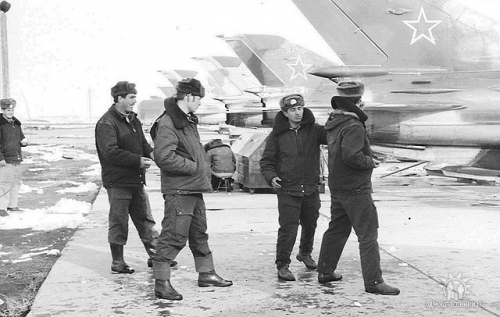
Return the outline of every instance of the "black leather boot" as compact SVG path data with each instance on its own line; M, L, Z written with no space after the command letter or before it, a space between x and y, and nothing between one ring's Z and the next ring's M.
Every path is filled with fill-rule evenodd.
M334 273L328 274L330 273L318 273L318 282L321 284L323 284L334 281L339 281L342 279L342 275Z
M112 260L111 270L114 272L122 274L131 274L135 272L135 270L127 265L123 257L123 245L120 245L111 243L110 246L113 262Z
M177 292L172 286L170 282L170 280L162 280L156 279L155 282L155 289L154 287L155 296L159 298L171 300L181 300L183 299L182 295Z
M198 284L199 287L207 287L211 285L217 287L227 287L233 285L232 281L226 280L222 278L214 271L209 271L211 272L201 272L199 273Z
M297 260L304 263L307 268L310 269L315 269L317 268L317 264L312 258L310 254L301 254L299 253L296 257Z
M382 295L399 295L400 291L398 288L390 286L384 282L380 283L376 283L372 285L365 285L365 291L369 293L377 294Z
M286 281L294 281L296 280L294 275L293 274L289 269L289 265L287 264L278 269L277 273L279 278L280 279Z

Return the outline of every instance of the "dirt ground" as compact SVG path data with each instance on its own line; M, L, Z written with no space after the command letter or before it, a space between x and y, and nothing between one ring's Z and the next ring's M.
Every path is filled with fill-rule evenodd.
M31 150L29 145L23 153L26 162L22 164L23 168L22 183L32 188L39 188L43 184L43 196L28 193L20 195L19 204L20 209L37 209L53 206L63 197L57 190L77 185L67 182L84 183L94 182L97 186L97 191L78 193L65 193L64 198L91 203L96 199L101 183L99 175L86 176L81 173L97 162L87 159L80 159L76 156L66 154L76 151L80 153L96 154L92 127L83 128L79 127L60 129L62 128L39 129L24 127L24 132L28 139L31 146L56 147L64 151L66 159L50 161L42 169L34 163L28 163L34 159L39 159L44 155ZM23 254L31 253L35 250L44 248L62 250L73 235L76 229L66 228L60 228L52 231L36 231L29 229L0 230L0 242L2 255L0 259L0 316L26 316L37 292L58 256L45 254L33 256L31 261L17 262Z

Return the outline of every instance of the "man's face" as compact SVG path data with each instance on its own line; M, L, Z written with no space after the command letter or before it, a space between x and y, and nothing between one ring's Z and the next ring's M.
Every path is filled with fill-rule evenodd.
M187 107L189 112L195 113L201 103L201 97L199 96L188 95L184 98L187 98Z
M7 108L9 109L4 109L3 112L5 117L11 119L14 115L14 108Z
M127 94L125 98L124 98L120 96L118 98L118 103L116 104L119 111L126 113L130 113L133 109L134 104L135 106L136 100L136 94Z
M302 121L303 115L303 106L297 106L290 108L285 111L284 114L288 119L290 122L298 124Z
M356 105L359 109L363 110L365 104L364 103L360 98L359 100L356 104Z

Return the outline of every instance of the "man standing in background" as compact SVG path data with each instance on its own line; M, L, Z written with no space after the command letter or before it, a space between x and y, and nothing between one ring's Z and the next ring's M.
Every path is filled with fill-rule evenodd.
M3 113L0 117L0 216L4 217L9 215L7 211L19 211L18 202L18 195L21 184L21 170L22 154L21 147L27 146L27 141L21 128L21 123L18 119L14 117L14 110L17 102L12 98L0 99L0 106Z

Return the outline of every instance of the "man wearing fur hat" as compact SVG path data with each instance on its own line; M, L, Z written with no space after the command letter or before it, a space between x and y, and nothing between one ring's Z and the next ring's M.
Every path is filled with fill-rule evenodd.
M264 178L271 186L277 190L279 221L279 226L276 250L276 257L277 273L280 280L294 281L295 277L289 269L290 257L296 240L299 224L301 228L301 235L297 260L303 262L308 269L316 269L317 265L311 256L320 205L319 190L320 160L320 144L326 144L326 135L324 127L316 123L312 111L304 107L304 98L300 95L294 94L283 97L280 101L281 111L276 116L272 131L267 139L265 148L260 162L261 172Z
M232 286L232 282L222 278L215 272L212 252L209 247L208 242L206 210L202 193L211 191L210 175L211 175L210 163L200 139L197 127L198 120L194 113L200 105L201 100L205 94L205 89L197 79L187 78L178 82L175 97L166 98L164 102L165 111L156 121L153 128L155 133L154 140L155 145L154 150L155 162L161 170L161 188L165 202L164 217L162 223L162 229L157 246L157 252L153 264L153 277L155 281L154 292L157 297L172 300L182 300L182 296L172 287L171 280L170 264L185 246L188 240L198 274L198 287L205 287L211 286L220 287Z
M19 211L18 204L18 195L21 184L21 170L20 163L23 161L21 147L27 146L27 141L21 128L21 123L18 119L14 117L14 110L17 102L11 98L0 99L0 105L3 113L0 117L0 216L4 217L8 215L8 211Z
M144 189L146 169L150 167L153 159L153 150L146 140L143 132L141 123L132 110L135 103L137 91L134 84L126 81L121 81L111 88L111 93L114 103L96 124L95 133L96 146L100 163L102 168L102 182L107 191L110 206L108 236L112 257L111 271L118 273L130 274L136 271L125 263L123 253L128 235L128 222L130 217L134 224L149 257L148 266L152 267L152 258L155 253L155 244L158 233L154 228L155 222L150 213L148 197Z
M400 291L396 288L388 285L384 282L380 265L380 257L377 239L378 233L378 220L377 211L371 196L372 188L371 177L372 171L377 165L373 158L371 149L364 126L367 116L362 110L363 104L361 100L364 90L364 85L359 82L340 82L337 88L338 96L334 96L331 101L334 111L330 116L325 126L327 133L329 155L328 160L329 176L328 180L331 194L331 220L323 238L318 261L318 281L323 284L331 281L338 280L340 276L334 272L336 268L346 242L353 228L358 237L362 272L366 292L384 295L398 295Z

